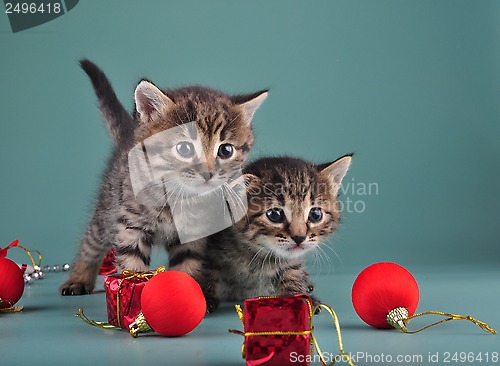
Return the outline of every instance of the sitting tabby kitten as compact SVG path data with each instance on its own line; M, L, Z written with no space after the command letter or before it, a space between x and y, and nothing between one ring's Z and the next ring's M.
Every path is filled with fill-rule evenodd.
M152 246L159 243L168 250L171 269L181 270L195 276L200 269L205 237L179 246L179 238L167 200L173 198L182 200L189 189L194 196L193 189L208 190L220 182L232 179L230 173L243 164L254 141L251 125L252 116L267 96L266 90L247 95L230 96L208 88L196 86L170 90L161 90L147 80L140 81L135 90L135 110L133 115L129 115L118 100L107 78L99 68L88 60L83 60L80 64L91 80L100 104L100 109L115 142L115 147L104 176L98 201L92 218L80 245L79 253L68 280L60 288L62 295L79 295L89 293L93 290L100 265L105 253L114 245L118 270L129 269L137 271L148 270ZM162 176L155 192L144 189L140 201L133 187L135 177L130 174L130 152L135 148L142 152L152 177L154 165L161 161L169 175L167 180ZM176 133L169 142L169 131L177 126ZM149 191L156 194L161 191L161 197L148 197ZM180 223L186 225L198 226L196 222ZM146 147L146 141L155 142ZM146 148L150 150L149 161ZM197 159L202 155L204 160Z
M303 264L304 257L334 232L339 222L340 216L337 200L340 185L351 163L351 155L346 155L331 163L318 165L294 158L265 158L255 161L244 169L248 196L248 212L246 217L233 226L210 237L207 244L204 278L199 280L207 300L208 311L214 312L222 300L238 300L259 296L292 294L312 292L313 288L307 277Z

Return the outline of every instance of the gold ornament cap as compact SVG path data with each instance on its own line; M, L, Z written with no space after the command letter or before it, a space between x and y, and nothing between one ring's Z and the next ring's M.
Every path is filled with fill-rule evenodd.
M144 315L141 311L138 315L134 321L134 322L129 325L129 331L131 335L135 338L139 336L137 334L147 332L152 330L152 329L149 324L148 324Z
M387 323L388 323L392 326L397 329L400 329L406 332L407 330L405 322L409 317L409 313L407 309L403 307L399 307L392 310L387 314L386 319Z

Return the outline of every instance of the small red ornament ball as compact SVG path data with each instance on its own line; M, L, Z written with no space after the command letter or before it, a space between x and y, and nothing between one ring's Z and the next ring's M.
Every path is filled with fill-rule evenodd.
M206 311L206 301L200 286L191 276L183 272L171 270L157 274L147 282L141 295L141 304L142 312L146 320L152 329L163 336L181 336L190 332L198 326L204 318Z
M377 328L393 328L386 321L387 314L392 310L399 307L403 307L408 310L409 316L413 315L418 305L419 299L419 290L417 282L410 272L403 267L397 264L389 262L380 262L369 266L362 271L357 277L352 288L352 302L355 310L359 317L367 324Z
M0 257L0 308L7 308L12 306L18 302L24 291L24 282L23 273L16 263L11 260L4 257Z

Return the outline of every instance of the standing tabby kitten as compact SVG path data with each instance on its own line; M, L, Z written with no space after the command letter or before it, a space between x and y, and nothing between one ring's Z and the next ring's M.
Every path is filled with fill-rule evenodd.
M200 281L205 294L209 312L215 311L222 300L239 300L258 296L295 294L312 292L313 288L303 267L304 257L333 233L339 223L340 216L337 200L340 185L351 163L351 155L346 155L331 163L318 165L294 158L264 158L254 162L244 169L247 187L248 201L248 215L235 225L210 237L207 244L205 277Z
M182 205L188 196L196 198L196 194L206 192L232 179L235 172L245 161L254 140L250 123L255 112L268 95L266 90L247 95L230 96L208 88L196 86L170 90L161 90L148 80L142 80L135 89L135 110L132 116L127 113L117 98L107 78L99 68L88 60L82 60L81 66L91 79L99 101L101 111L115 142L114 150L104 175L98 201L92 218L80 245L79 253L68 280L60 288L62 295L78 295L90 293L94 287L99 268L105 253L114 245L118 270L129 269L137 271L148 270L152 245L157 244L164 246L169 254L170 268L184 271L194 276L200 271L206 238L198 237L193 241L180 245L178 230L198 226L197 221L189 221L189 205ZM182 216L175 224L169 203L179 201ZM138 177L131 173L131 168L137 170ZM145 172L152 176L140 176ZM132 151L139 153L132 156Z

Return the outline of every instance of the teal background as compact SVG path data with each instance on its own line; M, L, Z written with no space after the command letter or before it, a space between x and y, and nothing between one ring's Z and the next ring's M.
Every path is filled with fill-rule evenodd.
M256 144L252 156L291 154L321 163L354 151L354 163L344 182L350 184L342 200L364 201L364 212L345 212L343 226L331 243L341 261L327 249L334 267L351 266L361 267L374 261L389 260L405 263L499 263L500 253L498 229L500 198L500 102L500 2L496 1L231 1L83 1L67 14L36 28L12 34L5 14L0 15L1 68L0 179L0 242L6 244L18 237L25 246L40 249L51 263L71 262L92 209L102 172L112 143L101 121L92 87L77 63L83 56L95 61L107 74L124 104L131 109L134 86L143 76L166 88L197 83L236 93L270 87L270 96L255 117ZM379 188L370 195L351 192L373 182ZM323 258L322 268L331 268Z
M117 1L82 0L72 11L39 27L13 34L5 14L0 14L0 248L18 237L24 246L42 251L45 264L71 262L94 205L100 179L112 143L102 122L91 85L77 63L84 56L96 62L109 76L121 101L130 109L136 81L145 76L164 88L200 83L235 94L270 87L270 97L255 115L256 144L252 156L291 154L321 163L354 151L354 162L345 180L342 202L355 202L364 212L344 212L343 225L329 244L339 256L324 247L326 254L310 267L318 296L337 310L342 326L346 351L427 356L439 352L442 362L445 352L499 352L498 336L487 336L470 324L455 322L412 336L374 330L364 325L351 308L349 290L359 270L374 262L390 260L406 266L417 278L421 292L419 311L440 310L472 315L500 329L499 265L500 149L500 1L477 0L283 1ZM23 314L0 314L0 347L4 364L93 364L243 365L240 355L241 337L225 333L227 328L241 328L230 304L206 318L190 336L168 340L153 336L133 340L124 332L102 331L82 324L72 316L80 306L95 320L107 320L102 291L90 296L63 298L56 293L67 274L48 273L47 279L27 287L21 302L26 308ZM323 349L336 353L335 335L327 315L316 323ZM24 252L11 250L9 257L26 262ZM370 183L378 186L368 195L359 190Z

